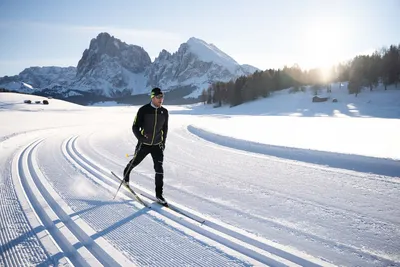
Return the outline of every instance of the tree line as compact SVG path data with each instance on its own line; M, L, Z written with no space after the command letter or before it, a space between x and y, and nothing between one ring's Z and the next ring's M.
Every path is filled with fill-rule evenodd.
M213 82L207 89L203 89L201 99L204 103L212 104L213 103L217 106L224 104L228 104L234 106L257 99L261 97L268 97L272 92L288 88L293 92L304 90L306 85L311 86L317 90L321 88L326 87L329 93L332 83L341 82L348 82L348 90L350 94L358 95L365 86L372 91L380 82L384 85L386 90L388 85L395 84L396 88L400 80L400 43L398 46L392 45L388 48L384 48L369 55L360 55L355 57L351 60L333 66L327 69L318 68L307 70L303 70L296 64L290 68L286 66L282 69L270 69L262 71L257 71L251 75L247 76L241 76L234 80L226 82Z

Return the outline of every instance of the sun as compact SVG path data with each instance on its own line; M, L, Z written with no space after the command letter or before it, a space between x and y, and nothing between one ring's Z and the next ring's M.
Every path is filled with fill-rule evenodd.
M311 24L307 25L304 30L300 40L301 55L302 61L301 65L307 68L314 68L319 67L326 68L344 59L344 47L348 41L346 37L346 29L340 21L330 20L326 20L324 21L315 21Z

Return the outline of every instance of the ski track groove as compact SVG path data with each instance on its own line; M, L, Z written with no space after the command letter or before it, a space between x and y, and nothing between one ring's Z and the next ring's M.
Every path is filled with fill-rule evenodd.
M56 263L59 265L70 265L70 263L55 246L51 245L47 247L43 246L43 242L48 242L52 244L53 240L49 238L48 233L39 220L32 212L33 208L23 187L21 179L19 166L23 159L24 153L38 140L19 148L9 160L10 164L3 173L3 180L0 186L0 201L1 205L0 212L1 216L0 225L1 229L0 234L0 257L0 265L9 266L24 266L40 264L54 265ZM52 258L46 249L51 247L50 252L54 252ZM10 135L10 138L14 138L20 134Z
M127 262L125 257L108 244L104 239L100 237L95 240L88 233L94 234L96 232L83 222L83 220L79 217L74 215L73 211L62 199L57 193L41 172L35 172L34 169L41 170L36 159L37 157L36 150L32 152L36 157L32 157L29 162L29 166L31 169L35 184L62 222L66 225L79 241L91 254L99 262L104 265L109 266L132 264ZM108 251L113 255L109 255ZM92 263L97 264L97 261Z
M43 250L39 251L38 250L39 243L33 239L34 236L29 227L29 225L24 223L26 220L23 213L14 211L16 210L14 206L16 199L13 191L8 192L2 188L0 195L0 204L2 208L0 210L1 218L0 225L1 229L6 229L14 226L17 231L0 231L0 243L3 244L0 248L1 250L2 260L6 266L20 266L29 264L28 260L21 257L21 256L17 249L18 244L15 244L19 236L19 232L22 236L26 235L25 247L28 251L25 255L32 255L32 258L40 260L44 260L43 254L44 254ZM5 181L9 183L12 180L6 177ZM12 189L12 186L7 187ZM12 200L14 203L11 203Z
M75 147L75 142L77 138L73 139L71 147L71 148L78 157L88 165L90 166L89 168L84 166L81 163L80 165L84 168L91 173L96 176L97 175L96 172L91 171L90 168L92 168L98 171L98 172L102 172L102 170L100 169L94 164L88 160L84 157L82 156L78 156L82 153L79 153ZM140 232L147 232L146 235L139 237L142 238L147 239L148 235L152 235L150 231L149 233L147 228L140 227L142 226L140 225L145 225L145 222L141 223L139 223ZM212 262L208 262L208 266L220 266L220 264L218 263L212 264ZM168 231L171 231L170 227L167 227ZM157 236L153 236L153 238L158 239L158 237ZM195 263L201 266L201 263L197 262ZM171 243L171 240L169 240L169 243ZM157 254L161 252L156 253Z
M181 234L187 235L181 232L177 236L177 231L161 220L155 220L147 216L140 216L134 219L138 222L135 225L135 233L139 234L138 238L142 238L143 244L147 244L148 236L152 234L148 227L149 223L155 223L160 224L170 232L172 238L176 238L168 240L171 243L179 244ZM75 136L66 141L65 148L66 158L70 157L79 167L83 173L87 172L96 179L104 183L103 180L98 178L99 174L99 170L93 169L93 163L90 162L79 153L76 149L74 143L79 136ZM221 259L221 256L226 258L226 256L211 250L207 249L207 251L213 253L216 257L210 257L206 255L197 254L200 258L209 260L207 266L221 266L226 264L226 259ZM153 247L139 247L138 253L137 255L143 254L143 250L145 250L158 258L163 254L163 258L171 258L171 254L165 253L163 247ZM192 257L188 258L174 249L174 259L180 259L182 265L190 261L201 266L204 262L199 262L196 257ZM191 255L196 255L199 251L195 249L193 249ZM159 236L153 235L153 240L159 240ZM191 240L192 245L199 242L195 240ZM177 262L173 262L170 266L176 266ZM142 256L135 260L143 261ZM168 263L162 262L163 266ZM128 249L132 250L131 245ZM154 265L154 262L150 262L146 264L153 263ZM107 179L112 180L108 176ZM147 233L144 236L143 233ZM114 179L114 183L116 183Z
M33 142L24 149L18 158L18 175L24 191L28 200L32 207L33 211L44 227L48 232L54 241L59 247L61 251L71 262L75 266L88 266L81 253L86 255L85 251L78 252L74 245L78 245L77 241L69 232L66 226L60 221L39 191L39 189L34 186L34 182L32 178L32 171L35 172L29 166L29 162L32 152L42 140Z
M224 237L207 231L199 231L196 229L193 230L217 242L220 242L224 245L232 249L249 257L265 263L278 266L279 265L284 265L280 262L270 258L268 259L264 258L264 255L257 255L258 253L246 248L246 245L253 247L255 246L256 248L278 257L279 259L286 263L287 262L298 264L304 266L321 266L306 259L298 256L291 253L269 245L233 230L208 220L206 221L207 226L220 233L230 238L234 238L245 244L244 246L238 244L231 246L227 240L223 241ZM77 137L72 140L72 149L74 149L76 154L91 168L95 170L92 174L96 176L104 174L108 176L108 172L97 165L84 156L74 147ZM190 228L194 228L180 222L177 219L176 222ZM193 216L197 216L185 210L183 211ZM325 262L322 264L329 264Z
M92 239L84 234L84 232L62 209L53 198L43 185L38 174L34 169L39 169L36 162L33 157L37 147L42 141L32 143L24 149L18 159L18 167L19 175L23 187L34 211L43 223L45 227L62 250L65 255L69 257L73 265L78 266L90 266L102 264L108 266L113 266L118 265L114 259L110 256L101 248L94 243Z

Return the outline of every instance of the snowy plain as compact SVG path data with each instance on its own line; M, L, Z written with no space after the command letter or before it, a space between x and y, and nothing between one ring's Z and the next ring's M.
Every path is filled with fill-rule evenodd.
M123 188L113 200L118 183L110 174L110 169L120 175L137 143L130 128L138 106L124 106L107 103L86 107L49 98L50 105L22 103L26 99L43 101L42 97L10 93L0 93L0 266L56 265L61 266L347 266L400 266L400 139L400 88L365 90L357 97L347 94L347 87L335 84L328 102L311 103L311 91L290 94L288 90L277 92L266 98L232 108L200 104L166 107L170 112L170 127L165 153L165 196L169 202L187 214L206 221L201 224L173 211L160 207L144 196L144 200L151 204L151 209L144 208ZM131 174L131 186L144 195L154 196L154 172L150 155Z

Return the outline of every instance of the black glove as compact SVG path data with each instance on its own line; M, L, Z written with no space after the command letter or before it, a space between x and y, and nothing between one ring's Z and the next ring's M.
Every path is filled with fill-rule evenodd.
M147 135L145 134L143 135L142 135L138 141L141 143L143 143L147 141Z
M159 146L162 151L166 150L165 149L165 143L160 143Z

